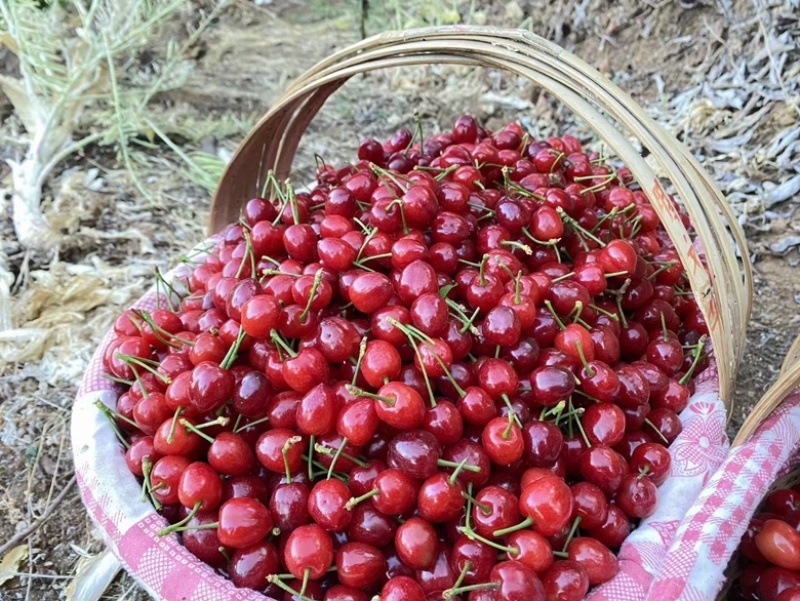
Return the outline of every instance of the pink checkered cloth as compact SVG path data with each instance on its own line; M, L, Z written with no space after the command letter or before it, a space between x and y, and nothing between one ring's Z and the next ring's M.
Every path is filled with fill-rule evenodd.
M774 481L800 461L800 388L784 401L781 405L745 444L732 450L681 520L648 598L657 601L668 599L687 601L716 598L724 583L723 573L754 513Z
M740 488L737 529L718 537L725 543L724 553L715 549L713 562L704 538L698 543L685 534L690 525L702 524L721 504L713 505L713 501L730 489L711 477L724 460L729 446L725 433L726 411L719 397L718 378L714 363L696 378L696 391L681 417L684 429L671 447L672 475L659 489L659 504L654 515L642 522L620 549L620 572L615 578L595 590L588 597L593 601L637 601L646 599L649 591L657 601L676 599L688 588L702 592L682 599L712 599L721 581L722 570L761 495L772 480L771 476L785 460L786 453L776 448L786 436L775 436L775 460L765 474L756 469ZM71 427L75 468L83 501L106 542L128 572L155 598L167 601L268 601L267 597L249 589L238 589L184 548L175 533L161 538L157 533L168 524L141 495L141 487L126 465L122 450L105 418L93 404L97 399L115 408L118 392L114 384L102 378L104 350L114 337L112 330L105 335L84 376L74 405ZM759 466L754 447L750 444L731 456L745 466L750 458ZM156 306L156 290L151 290L133 306L150 311ZM693 572L692 567L709 565L718 568L719 577L706 579L705 567ZM711 510L700 513L695 502L702 490ZM189 273L185 264L165 276L176 281ZM211 248L217 243L213 238L197 248ZM760 489L747 491L757 479ZM711 543L717 526L707 533ZM737 507L729 507L724 516L737 511ZM792 440L799 438L796 423ZM800 424L800 412L793 416ZM719 489L712 499L706 496Z

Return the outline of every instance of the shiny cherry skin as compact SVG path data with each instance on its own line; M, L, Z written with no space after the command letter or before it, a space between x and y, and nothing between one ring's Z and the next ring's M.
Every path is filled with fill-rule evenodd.
M218 536L221 543L226 546L236 548L244 548L259 542L269 534L274 524L269 510L257 500L249 497L232 498L221 505L219 512Z
M290 533L283 551L283 560L287 570L299 579L303 578L307 569L309 570L309 579L316 580L322 578L333 563L334 557L333 545L330 536L319 526L315 524L308 524L295 529Z
M385 558L378 548L362 542L347 542L336 550L335 559L338 579L342 584L359 589L369 588L378 583L383 576L386 567Z
M279 571L279 555L275 546L267 541L262 541L251 546L234 550L228 569L228 573L235 586L260 590L264 589L267 577Z
M421 518L413 517L399 526L395 534L395 547L400 557L405 564L414 569L426 569L431 567L435 561L438 548L438 540L435 531L429 522Z
M547 598L562 601L580 601L584 599L590 587L588 576L582 566L576 562L565 560L558 560L541 577L542 582Z
M581 565L584 569L588 578L590 586L602 584L615 576L619 569L617 560L613 553L603 544L591 537L576 537L570 543L567 549L568 559Z

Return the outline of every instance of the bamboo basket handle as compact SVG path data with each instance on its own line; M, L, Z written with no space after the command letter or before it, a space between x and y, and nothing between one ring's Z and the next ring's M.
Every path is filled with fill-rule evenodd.
M354 75L380 69L413 65L446 63L503 69L524 77L541 86L578 115L617 153L646 193L677 249L699 306L708 324L719 372L721 395L729 409L736 370L744 348L745 330L752 303L752 277L748 261L738 262L734 249L738 247L741 256L747 257L745 238L737 221L733 218L720 191L687 150L647 116L633 100L594 69L557 46L527 32L468 27L446 27L387 33L367 39L326 58L295 81L242 142L223 176L211 204L210 231L216 231L237 218L243 205L252 197L260 195L269 170L280 180L287 177L301 137L327 98ZM689 215L705 253L705 263L653 168L642 158L619 128L639 139L650 152L659 169L674 186Z
M790 394L800 387L800 336L798 336L792 344L782 365L778 380L773 384L759 401L742 425L732 443L732 448L742 445L786 398Z

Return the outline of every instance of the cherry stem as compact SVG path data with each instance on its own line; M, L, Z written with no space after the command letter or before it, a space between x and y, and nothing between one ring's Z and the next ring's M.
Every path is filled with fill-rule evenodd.
M613 181L617 177L615 173L605 175L605 179L599 183L592 186L584 189L579 192L582 194L584 194L602 189ZM598 176L593 176L592 179L593 179Z
M520 552L516 547L506 546L498 543L480 535L472 529L465 526L456 528L459 532L471 540L476 540L485 544L495 549L510 555L516 555Z
M194 346L194 342L181 338L170 332L164 329L154 322L150 313L133 309L132 312L146 323L151 329L154 335L159 341L168 346L175 348L180 348L180 344L176 344L170 341L172 340L176 340L182 344L190 347Z
M575 271L572 271L560 276L552 279L552 283L556 283L567 280L571 278L575 275Z
M680 378L679 384L686 385L691 378L695 370L701 359L702 351L705 346L707 335L703 335L695 346L692 363L686 373Z
M459 475L466 465L468 458L465 457L457 466L454 471L448 479L449 485L454 486Z
M529 256L533 255L533 251L529 246L522 243L515 241L510 240L506 241L501 241L500 244L503 245L508 246L519 249Z
M588 448L593 447L587 436L582 423L580 416L576 416L575 417L573 413L573 419L582 437ZM569 411L571 414L576 410L573 406L571 396L568 403L569 407Z
M435 344L434 340L429 336L417 328L403 324L391 318L386 319L407 335L413 345L412 337L417 339L425 345L459 395L463 397L466 393L454 379L449 369L433 348ZM420 365L423 366L422 357L419 355ZM433 393L429 387L429 391L433 399ZM436 406L435 399L432 405ZM423 368L423 375L425 371Z
M299 322L304 323L311 309L314 298L319 287L321 283L323 273L322 269L318 269L315 274L312 287L307 304L303 312L299 315Z
M532 526L535 522L532 518L528 517L521 522L512 526L505 528L496 530L492 533L493 537L497 538L501 538L507 535Z
M475 584L448 589L442 593L442 597L448 601L454 597L461 595L463 593L479 590L496 590L500 589L500 583L494 582Z
M669 441L663 434L652 422L649 418L645 418L644 421L645 424L650 426L664 442L667 447L670 444Z
M264 275L275 276L288 276L294 278L298 278L303 277L303 274L298 274L285 272L278 269L265 269L260 272Z
M582 313L584 305L582 301L578 300L575 304L573 308L568 315L566 319L570 319L574 321L580 321L580 317Z
M302 441L302 437L298 436L291 436L285 443L281 451L282 456L284 464L287 483L291 484L292 480L291 476L291 472L287 455L289 451L293 445Z
M126 380L121 378L116 377L105 373L100 376L104 379L112 382L121 384L125 385L129 387L133 385L135 381Z
M557 244L562 238L555 238L548 241L540 240L533 236L527 228L523 226L522 230L521 230L526 237L538 245L545 246L551 246L558 252Z
M334 454L327 472L327 478L330 479L333 472L334 472L334 468L339 458L342 454L346 445L347 445L348 441L347 437L343 437L341 443Z
M314 601L314 600L295 590L285 583L283 581L278 575L274 574L267 577L267 581L277 586L286 592L298 599L302 601Z
M479 309L475 309L471 317L468 317L465 312L465 308L463 306L449 298L444 298L446 304L456 313L455 317L463 326L463 328L459 330L462 334L468 331L474 335L478 335L479 331L473 324L473 322L479 314Z
M450 599L453 595L450 594L450 590L458 589L462 585L465 578L467 574L473 567L472 561L467 560L464 565L457 579L451 588L452 589L445 590L442 594L443 599Z
M510 399L506 393L502 393L501 398L509 411L509 419L514 421L521 428L523 427L514 409Z
M302 585L300 593L301 598L305 593L307 589L309 579L311 571L311 568L306 568L303 574Z
M411 326L406 325L392 318L387 318L388 322L405 334L414 350L428 391L431 404L432 407L436 407L437 403L423 359L416 341L422 342L430 352L431 356L437 361L447 377L460 395L464 396L464 392L455 381L450 372L436 352L431 348L434 343L431 338L419 330Z
M357 359L353 377L351 382L351 386L355 387L360 369L366 350L367 342L367 338L365 335L361 340L359 348L359 354Z
M568 224L581 235L592 240L602 247L606 246L605 242L596 237L593 233L581 226L579 222L567 214L560 206L555 209L563 221Z
M483 515L491 515L491 507L487 505L483 504L479 502L473 497L471 493L471 489L469 489L469 492L462 492L462 496L470 502L470 506L473 505L479 509Z
M504 440L508 440L510 438L512 430L516 416L513 411L508 414L508 423L506 427L501 436Z
M379 400L392 407L395 405L396 399L388 397L378 395L364 390L352 385L345 385L347 392L356 396L360 396L374 399Z
M557 323L557 324L562 331L566 329L566 327L557 314L552 306L551 300L546 300L543 302L553 316Z
M133 366L140 367L151 373L160 380L166 384L169 384L173 381L168 377L158 372L156 368L158 366L158 362L133 356L115 352L114 356L129 365L135 374L137 370Z
M219 546L218 548L218 552L225 558L226 562L230 563L231 559L231 556L227 549L223 546Z
M485 271L485 267L486 263L490 260L491 256L487 253L483 255L483 256L481 261L479 265L479 271L480 283L482 286L486 286Z
M142 461L143 482L142 495L142 501L145 501L146 495L149 496L153 505L157 510L163 506L153 493L153 489L151 483L151 474L153 463L149 455L146 455Z
M374 163L370 163L370 169L380 178L385 177L391 181L399 188L401 192L406 193L408 190L398 179L395 174L388 170L382 168Z
M288 179L285 182L286 192L286 196L291 208L293 220L295 225L299 225L301 221L300 217L299 208L295 192L291 183Z
M98 398L94 403L97 408L101 411L109 422L115 435L122 445L127 449L130 445L125 438L121 430L117 421L119 419L129 424L138 429L139 427L135 422L109 408L101 401Z
M514 304L518 306L521 302L521 281L522 271L519 271L514 279L515 287Z
M663 342L668 342L668 328L667 330L665 315L662 310L660 313L660 319L662 330L662 338Z
M648 276L647 277L648 281L654 279L657 275L666 270L676 265L678 263L674 262L657 263L659 262L651 262L651 264L655 263L660 265L661 266Z
M480 217L478 217L477 222L482 220L491 218L495 216L495 211L485 206L480 205L475 203L469 203L468 201L467 205L478 210L482 210L486 213Z
M273 329L270 333L270 337L273 342L278 347L288 354L290 358L294 358L298 355L281 337L277 330Z
M648 464L643 467L640 471L639 475L638 475L636 479L640 481L650 473L652 469L652 466Z
M465 463L466 460L457 463L455 462L443 459L437 459L437 465L441 467L447 467L456 469L460 470L464 470L475 473L480 473L482 469L478 466L471 465Z
M619 321L619 316L616 314L606 310L598 306L593 304L589 304L590 308L606 316L615 321Z
M365 258L364 260L359 262L358 260L354 261L354 264L363 268L365 268L363 264L369 261L380 259L392 258L392 253L383 253L381 254L371 255Z
M250 235L247 228L243 228L243 233L245 241L245 252L240 261L240 263L235 276L236 279L240 279L248 258L251 266L251 274L256 274L256 266L255 255Z
M236 339L228 350L220 365L222 369L228 370L238 357L238 351L246 335L244 329L240 326L238 334Z
M207 422L201 426L196 426L187 420L182 418L178 421L185 429L190 431L199 436L208 442L213 444L214 440L212 437L204 433L201 428L217 425L225 426L229 421L229 419L225 417L219 417L211 422Z
M241 414L237 417L237 421L235 424L233 429L233 433L238 433L247 429L253 426L259 425L262 423L268 422L270 418L268 415L251 422L249 422L240 426L238 422Z
M360 261L362 255L368 244L372 239L378 232L377 227L370 230L364 225L362 223L362 229L365 229L365 234L368 230L369 233L366 236L363 242L358 251L355 261Z
M471 530L471 516L472 508L474 501L472 494L473 490L473 483L469 482L465 493L462 493L462 497L466 498L465 519L465 527Z
M307 470L309 481L313 481L313 455L316 448L316 435L311 435L309 439L309 443L307 461Z
M351 510L361 502L375 496L378 496L381 492L376 488L358 497L352 497L345 505L346 510Z
M621 304L621 295L617 295L615 300L618 308L619 313L619 317L623 328L628 329L628 323L626 318L624 314L624 311ZM626 280L626 282L630 282L630 280Z
M569 545L575 536L577 532L579 526L582 520L582 516L578 515L574 520L564 544L562 548L562 552L566 553Z
M199 510L202 505L202 501L197 501L189 514L185 518L174 524L170 526L159 531L158 534L160 536L165 536L174 532L180 531L184 525L190 522L193 517L197 514Z
M185 408L181 406L177 408L173 416L170 428L167 439L167 443L171 443L173 442L175 430L177 425L178 419L183 412Z
M555 405L551 408L544 407L540 415L540 421L543 421L546 417L555 416L555 425L558 426L558 421L563 411L566 406L566 402L562 400Z
M591 367L586 359L584 352L582 348L582 343L578 340L575 341L575 346L577 350L583 366L587 373L590 378L595 377L596 371Z
M344 452L343 450L348 442L347 438L344 438L342 444L336 449L329 448L317 443L314 446L314 450L318 452L329 456L333 455L334 457L333 462L335 463L336 459L340 456L350 461L363 468L368 467L368 463L350 454Z

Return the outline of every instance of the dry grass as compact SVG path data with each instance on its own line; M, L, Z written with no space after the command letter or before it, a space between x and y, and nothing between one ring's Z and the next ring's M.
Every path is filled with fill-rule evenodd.
M7 265L14 279L0 283L0 303L8 307L12 323L0 327L0 545L38 524L20 544L27 544L27 558L19 566L19 575L0 587L0 599L61 599L83 555L103 548L70 483L72 470L67 430L71 403L83 370L101 334L123 307L147 288L152 273L200 239L208 205L208 193L189 181L167 147L156 145L141 173L156 202L143 201L111 154L93 146L49 182L48 216L61 215L65 240L55 256L25 254L14 243L6 201L0 198L0 264ZM563 0L501 1L486 3L455 2L461 20L508 26L522 24L568 47L609 75L682 139L716 176L748 233L757 276L757 302L741 373L734 427L774 377L783 354L800 327L795 317L800 285L796 277L800 224L792 182L800 182L800 55L796 0L649 1ZM327 4L326 12L308 11L305 2L281 0L260 8L242 0L226 11L197 48L194 73L184 87L159 97L158 120L195 135L177 136L192 149L223 157L288 82L325 54L358 38L358 3L350 0ZM583 131L561 108L529 86L492 72L437 66L371 75L353 81L334 97L315 121L298 158L298 180L308 176L315 152L332 161L352 155L360 135L387 135L396 127L408 126L416 108L429 129L452 121L462 111L472 111L491 125L518 118L544 134L558 126ZM105 599L145 600L128 576L120 576L106 592ZM389 14L373 11L366 25L374 33ZM0 53L0 70L15 67ZM10 111L0 98L0 122ZM58 519L36 522L50 511Z

